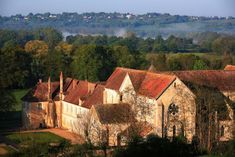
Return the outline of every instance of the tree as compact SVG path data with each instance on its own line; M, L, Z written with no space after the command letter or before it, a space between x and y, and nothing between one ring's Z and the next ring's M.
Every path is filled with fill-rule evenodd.
M63 37L61 33L54 29L49 27L45 28L43 28L39 29L34 32L35 39L39 40L43 40L44 41L48 44L48 48L51 49L53 49L58 43L62 41Z
M0 60L2 69L0 72L0 87L6 88L15 86L16 87L23 87L27 84L27 80L30 72L30 66L28 66L29 62L31 62L31 57L20 48L12 42L6 42L4 45L4 46L0 52Z
M145 39L139 39L138 48L138 49L140 52L144 52L147 53L152 51L153 50L153 46L154 40L150 38L146 38L148 39L143 40Z
M75 52L73 59L72 68L73 66L73 75L78 78L81 79L86 79L92 81L102 81L107 79L107 78L111 73L116 65L116 64L113 57L113 52L110 48L106 48L101 46L89 45L83 45L78 48Z
M167 49L170 51L177 52L178 48L177 38L174 36L172 35L169 37L168 38L166 41L167 45Z
M15 98L9 90L8 88L15 86L23 86L23 82L24 83L28 73L27 68L24 64L23 62L21 65L22 58L24 58L23 54L22 49L16 47L13 42L9 41L4 44L4 46L0 51L0 61L1 65L0 76L0 93L1 97L0 104L0 112L4 112L12 110L16 102Z
M198 56L191 54L181 54L183 55L178 55L177 58L179 61L181 65L183 70L192 70L195 63L199 58Z
M30 53L37 58L37 57L41 58L39 57L44 56L48 53L48 45L43 41L37 40L33 40L28 42L25 44L25 51Z
M158 35L156 39L154 40L153 51L156 52L162 51L166 51L165 41L164 40L161 35Z
M152 65L155 65L153 66L157 69L155 70L162 71L166 70L168 69L167 65L166 61L167 63L167 58L165 54L163 53L159 53L161 54L148 54L147 56L147 60L151 62Z
M167 61L168 69L173 71L176 70L182 70L182 68L181 63L176 59L178 58L172 57L170 59L169 57Z
M193 66L193 70L203 70L208 69L208 66L207 65L203 60L199 59L200 60L196 60Z
M113 49L113 57L115 61L117 66L124 67L133 67L134 62L134 58L132 54L130 53L128 48L125 46L114 46Z
M17 36L17 35L15 31L7 30L0 30L0 38L1 36L0 41L0 47L2 47L3 46L5 42L10 41L15 41Z
M226 65L233 64L233 59L230 53L224 53L222 60L222 67L225 67Z
M0 93L1 97L0 102L0 112L4 112L8 111L13 110L13 108L17 103L15 98L9 90L4 89L0 87Z
M71 54L73 49L73 45L69 44L65 42L60 42L55 48L56 51L62 52L66 54Z
M235 38L233 37L219 37L221 38L217 38L212 44L212 47L213 51L221 54L230 53L235 53Z

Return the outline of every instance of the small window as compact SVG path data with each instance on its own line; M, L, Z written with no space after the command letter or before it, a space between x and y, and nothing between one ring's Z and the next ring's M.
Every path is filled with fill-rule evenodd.
M123 95L121 93L120 98L120 102L124 101L123 100Z
M37 106L38 111L39 110L40 110L44 109L42 107L42 103L38 103Z
M223 137L224 135L224 126L222 124L220 131L220 136Z
M174 124L173 129L173 138L177 137L176 136L176 126Z

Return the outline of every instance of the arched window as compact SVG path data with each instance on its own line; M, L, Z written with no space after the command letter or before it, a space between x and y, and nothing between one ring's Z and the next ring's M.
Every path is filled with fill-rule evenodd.
M224 135L224 126L222 124L220 131L220 136L223 137Z
M173 138L175 138L176 134L176 126L174 124L173 129Z
M169 106L168 111L169 113L173 115L177 114L179 111L179 107L173 103Z

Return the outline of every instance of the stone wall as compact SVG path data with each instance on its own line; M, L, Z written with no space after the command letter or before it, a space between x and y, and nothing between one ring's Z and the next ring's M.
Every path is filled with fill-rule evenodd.
M46 125L46 114L47 102L24 102L23 105L23 113L22 111L23 117L23 124L24 128L29 129L34 129L47 126Z
M157 103L158 103L157 108L157 121L157 134L160 135L169 137L181 135L181 134L185 136L189 142L191 141L193 136L195 135L196 115L196 108L195 97L194 95L185 84L178 79L176 79L164 93L158 98Z
M71 131L82 135L84 132L83 128L82 123L83 122L86 115L89 111L89 109L82 107L78 105L73 104L63 101L62 108L62 127Z

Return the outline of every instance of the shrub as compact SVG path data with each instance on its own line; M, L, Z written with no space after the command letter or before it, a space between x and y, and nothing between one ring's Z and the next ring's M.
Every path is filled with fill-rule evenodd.
M180 137L175 138L171 141L168 139L161 138L155 135L149 135L145 140L138 138L129 143L126 149L120 149L115 152L115 156L118 157L128 157L132 156L139 157L143 156L154 157L156 156L161 157L180 157L184 156L185 157L195 156L198 154L197 153L191 144L186 143L184 138Z

